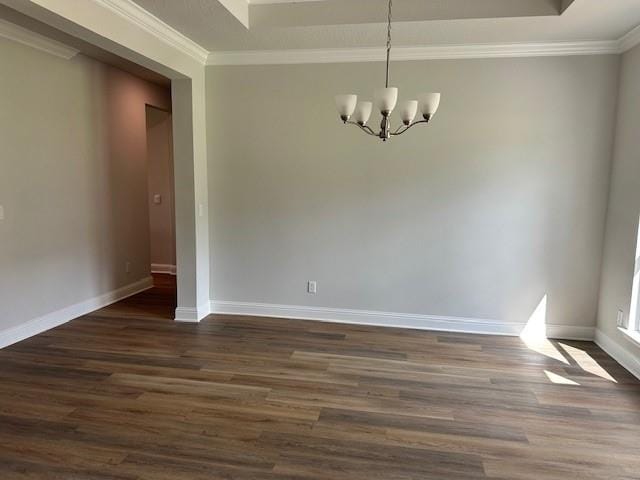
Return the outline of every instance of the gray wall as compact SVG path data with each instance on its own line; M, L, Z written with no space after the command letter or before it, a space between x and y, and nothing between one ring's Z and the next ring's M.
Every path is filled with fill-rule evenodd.
M171 108L170 93L164 89L82 56L68 61L0 38L0 150L0 203L5 209L5 220L0 222L0 332L34 318L92 298L147 277L149 273L149 254L145 117L145 104L150 103L167 109ZM131 273L125 273L125 261L131 261Z
M598 329L625 349L639 361L638 347L629 343L617 329L616 318L619 308L624 312L625 320L629 320L629 314L636 255L636 243L638 236L638 223L640 212L640 47L636 47L622 56L618 109L612 175L606 229L606 238L603 258L600 300L598 314Z
M408 99L423 91L440 91L444 95L440 110L430 127L419 127L385 145L338 121L333 104L334 94L354 92L368 98L383 80L384 66L378 63L274 66L208 67L207 76L212 300L334 307L492 319L507 322L525 322L546 294L548 324L595 326L619 64L618 56L575 57L412 62L399 62L392 65L392 84L400 87L401 98ZM306 280L318 281L318 295L306 294Z

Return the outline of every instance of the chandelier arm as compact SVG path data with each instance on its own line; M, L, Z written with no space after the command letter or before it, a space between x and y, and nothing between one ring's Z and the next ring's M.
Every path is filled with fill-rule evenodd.
M379 134L376 134L369 126L365 125L364 126L359 124L359 123L351 121L344 122L350 125L354 125L358 127L362 130L369 135L375 136L379 136Z
M424 123L428 123L428 120L421 120L412 123L402 130L400 131L399 129L394 132L390 134L394 136L400 135L404 133L415 125Z
M409 128L409 126L402 124L403 125L399 125L394 132L391 132L391 135L399 135L405 131Z
M364 130L368 133L374 136L379 136L379 133L377 133L370 128L369 126L365 125L361 127Z

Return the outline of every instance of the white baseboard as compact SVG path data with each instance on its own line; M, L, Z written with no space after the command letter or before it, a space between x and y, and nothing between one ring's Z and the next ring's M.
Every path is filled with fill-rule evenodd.
M175 265L165 264L151 264L151 273L165 274L176 275L176 267Z
M610 356L636 377L640 380L640 349L638 357L633 355L599 329L597 329L595 333L595 343L599 346Z
M507 323L496 320L491 320L457 317L427 315L319 307L299 306L243 302L225 301L211 301L210 313L310 320L389 327L495 335L519 336L526 324L514 323ZM549 325L547 329L549 338L556 338L580 340L592 340L594 327L581 327Z
M176 322L195 323L199 322L198 317L198 313L196 308L179 307L175 309L175 317L174 319Z
M0 332L0 349L65 323L81 316L85 315L118 301L153 287L153 278L150 276L141 280L98 296L30 320L22 324Z
M176 308L175 312L175 316L174 320L177 322L192 323L197 323L199 322L211 313L209 304L204 304L196 308L186 307L180 307Z
M578 326L556 325L546 325L546 337L552 339L587 341L593 341L594 339L596 327L587 326Z

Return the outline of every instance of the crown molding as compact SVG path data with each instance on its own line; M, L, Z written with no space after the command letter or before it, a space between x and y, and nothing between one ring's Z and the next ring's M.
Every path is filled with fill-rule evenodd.
M623 53L640 44L640 24L618 40L620 53Z
M209 52L198 44L173 28L131 0L93 0L94 2L126 19L126 20L171 46L194 59L204 65L206 63Z
M8 39L28 46L58 57L68 60L77 55L79 51L56 41L4 20L0 20L0 37Z
M384 61L386 52L385 48L317 49L264 50L244 51L209 51L173 28L131 0L91 0L204 65L259 65L372 62ZM566 42L551 42L414 46L395 47L393 51L393 61L499 58L583 55L620 54L640 44L640 25L617 40ZM0 19L0 36L22 43L60 57L69 59L78 54L77 50L8 22Z
M620 41L607 41L562 42L550 43L525 43L425 46L394 47L392 61L497 58L578 55L611 54L620 54ZM244 51L210 52L206 65L257 65L370 62L384 61L386 52L385 48L357 48L353 49L299 50Z

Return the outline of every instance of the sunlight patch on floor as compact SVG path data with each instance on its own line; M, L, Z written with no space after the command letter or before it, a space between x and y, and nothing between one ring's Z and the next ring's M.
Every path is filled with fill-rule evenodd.
M550 381L555 384L570 385L574 385L579 386L580 384L574 381L557 374L546 370L544 372Z
M524 343L530 350L558 361L566 365L570 365L568 361L560 351L547 339L535 339L535 340L523 338Z
M578 348L567 345L563 343L560 343L561 348L585 371L617 384L617 381L585 351Z

